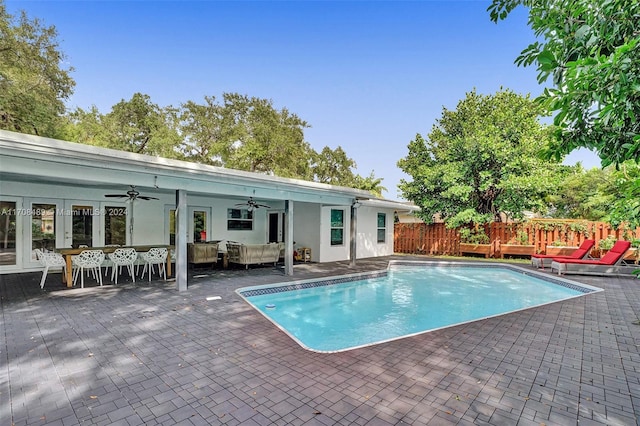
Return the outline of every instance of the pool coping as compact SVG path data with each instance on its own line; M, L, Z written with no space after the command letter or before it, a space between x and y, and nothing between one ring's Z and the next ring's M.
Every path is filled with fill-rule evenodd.
M281 283L244 287L236 289L235 293L254 309L288 336L301 347L306 350L317 353L328 354L344 352L386 343L448 328L454 327L552 304L566 301L596 293L604 292L604 289L570 280L562 277L552 276L547 274L511 264L498 262L461 262L421 260L414 261L410 260L390 260L386 269L335 276L314 278ZM452 267L498 268L511 270L568 288L575 290L581 293L558 300L543 303L518 309L435 328L342 349L332 350L320 350L309 347L250 301L248 297L287 291L294 291L309 288L333 285L364 279L386 276L391 267L406 266L422 266L420 265ZM248 295L243 293L260 290L275 290Z

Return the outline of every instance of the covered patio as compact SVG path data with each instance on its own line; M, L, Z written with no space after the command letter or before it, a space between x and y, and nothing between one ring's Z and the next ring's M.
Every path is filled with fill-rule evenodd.
M354 267L349 261L297 264L293 278L274 268L232 269L190 278L190 292L178 292L173 282L155 281L70 291L48 284L43 292L39 288L40 273L0 275L2 319L0 337L0 424L243 425L401 425L483 425L627 425L640 423L640 287L637 280L574 276L574 280L604 288L604 292L335 355L305 351L239 298L234 291L239 287L386 268L389 258L413 259L405 255L359 260Z
M36 249L58 250L82 247L99 249L109 246L171 246L175 254L175 286L182 291L187 289L188 243L223 241L244 244L283 244L284 275L292 275L295 248L305 248L305 255L315 262L329 262L389 255L393 253L393 224L395 212L416 210L417 206L373 197L368 191L235 170L114 150L0 130L0 160L3 166L0 172L0 274L41 270L35 254Z

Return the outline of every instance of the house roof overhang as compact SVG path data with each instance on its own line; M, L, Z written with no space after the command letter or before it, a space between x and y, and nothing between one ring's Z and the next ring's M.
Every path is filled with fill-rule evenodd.
M0 180L56 183L89 187L108 187L133 185L151 189L160 193L184 189L188 193L213 195L234 198L252 197L269 200L287 200L318 203L326 205L341 205L350 204L355 200L368 200L372 197L368 191L224 168L128 152L0 130ZM375 202L379 207L398 209L408 204L384 199L377 199L366 202Z

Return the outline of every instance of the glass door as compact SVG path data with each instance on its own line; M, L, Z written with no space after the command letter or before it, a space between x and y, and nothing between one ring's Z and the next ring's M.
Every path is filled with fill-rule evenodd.
M35 252L35 248L44 251L52 251L63 244L63 240L60 236L62 229L61 216L61 207L58 201L39 199L38 200L32 199L24 203L30 207L30 214L27 218L28 223L26 232L28 244L26 258L30 266L34 267L39 265Z
M17 256L21 249L21 239L17 237L22 234L21 229L22 219L26 216L22 204L21 199L12 197L2 197L0 200L0 270L11 270L21 266L21 256Z
M124 203L111 202L107 203L102 203L101 216L101 227L103 231L104 239L101 243L105 246L125 246L129 244L130 236L128 230L128 224L130 224L128 205Z
M191 219L189 222L189 229L188 242L205 242L214 238L209 231L209 222L211 217L210 213L211 209L206 207L189 207L189 216Z
M91 247L102 246L103 242L100 237L100 212L99 203L83 201L66 201L64 212L65 225L64 246L76 248L81 247Z
M187 241L188 243L209 241L214 239L209 230L211 229L211 209L207 207L189 207L188 212L189 216ZM171 245L175 245L176 237L175 208L172 206L165 205L165 242Z

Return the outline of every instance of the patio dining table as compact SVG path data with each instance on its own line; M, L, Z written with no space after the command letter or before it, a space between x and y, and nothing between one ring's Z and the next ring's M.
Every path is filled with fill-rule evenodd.
M72 256L77 255L86 250L101 250L106 254L111 253L120 248L135 248L137 253L146 252L155 247L160 248L168 248L167 263L166 267L167 269L167 276L172 276L171 261L171 249L174 247L170 245L137 245L135 246L123 246L119 247L115 246L99 247L64 248L56 248L55 251L61 254L65 257L66 265L66 274L62 274L63 283L65 283L68 288L73 287L72 270Z

